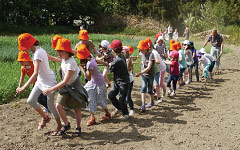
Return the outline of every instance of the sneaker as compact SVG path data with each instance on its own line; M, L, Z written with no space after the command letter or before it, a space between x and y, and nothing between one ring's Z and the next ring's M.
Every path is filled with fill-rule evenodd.
M163 102L162 101L161 97L160 99L159 97L157 101L159 102L157 103L159 103Z
M117 109L115 109L111 114L111 116L112 118L117 116L118 113L119 115L120 111Z
M184 83L187 85L190 84L190 80L188 80Z
M49 109L45 107L42 108L43 112L47 113L51 113Z
M134 110L130 110L129 115L129 116L133 116L135 113L135 111Z
M123 115L124 119L128 119L129 117L129 115Z
M172 89L171 88L168 92L168 96L169 95L172 93Z
M171 96L175 96L176 94L177 93L173 92L169 95Z
M145 112L146 109L144 104L143 106L141 106L139 110L142 112Z
M148 108L152 108L150 107L154 106L154 102L152 102L154 101L150 102L144 107Z

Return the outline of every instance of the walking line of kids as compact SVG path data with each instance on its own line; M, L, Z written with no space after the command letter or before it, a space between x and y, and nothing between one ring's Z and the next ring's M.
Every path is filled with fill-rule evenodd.
M193 81L192 72L193 68L195 69L196 81L199 82L199 74L203 76L206 80L213 80L213 69L216 62L216 69L218 69L220 60L223 50L223 39L216 29L212 29L212 33L199 51L194 48L194 42L186 40L180 43L175 33L175 41L172 37L172 33L169 32L170 46L167 50L164 42L167 36L160 32L155 36L156 40L153 44L149 37L139 42L137 47L139 50L139 56L132 56L134 49L130 46L123 45L121 41L116 39L110 43L106 40L102 40L99 46L99 50L97 50L93 43L89 40L88 31L84 29L79 31L79 41L73 50L71 47L71 41L63 37L56 35L52 38L52 47L59 57L55 57L47 54L45 50L40 47L40 42L28 33L21 34L18 38L18 42L19 52L17 61L21 63L21 75L18 88L15 90L19 94L22 92L31 84L33 84L33 88L26 102L33 107L38 112L42 119L37 129L43 129L52 118L47 114L51 112L56 122L56 127L51 133L51 135L62 135L72 127L66 115L66 110L73 109L75 114L76 122L76 127L73 133L74 136L81 136L81 109L86 109L89 113L89 119L86 124L90 126L96 123L95 113L99 104L102 108L104 114L101 120L108 120L114 117L120 112L126 120L130 116L136 115L133 100L132 102L131 94L134 84L134 77L141 77L141 96L142 106L138 109L142 112L145 112L147 108L153 107L157 103L161 103L166 94L173 97L177 94L176 90L185 84L189 84ZM49 66L49 60L60 63L61 65L59 73L61 80L58 84L55 75ZM134 61L141 56L141 71L134 74ZM212 45L211 54L207 54L204 48L210 41ZM107 106L108 98L116 109L110 113ZM113 73L114 80L112 84L107 77L109 71ZM102 75L97 64L105 65L104 70ZM84 87L80 79L80 75L84 75L86 83ZM164 79L166 72L169 72L166 86ZM23 85L25 74L29 76L28 81ZM59 91L55 102L54 98L56 89ZM145 100L147 92L150 96L150 101ZM80 65L78 65L74 57L78 57ZM30 51L33 55L32 60L29 55ZM111 90L107 94L107 89L111 87ZM168 30L172 32L171 25ZM198 68L200 65L200 74ZM156 95L157 101L154 100ZM212 57L216 54L216 58ZM189 35L184 38L189 38Z

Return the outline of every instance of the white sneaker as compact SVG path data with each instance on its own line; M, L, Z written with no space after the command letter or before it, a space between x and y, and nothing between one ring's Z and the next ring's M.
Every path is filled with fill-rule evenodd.
M172 92L171 88L168 92L168 94L169 96Z
M190 84L190 81L188 79L185 83L186 85Z
M111 114L112 119L113 118L117 116L118 113L119 115L120 111L117 109L115 109Z
M124 117L123 115L124 119L128 119L129 117L129 115L124 115Z
M158 103L161 103L162 101L162 99L160 97L158 100Z
M175 96L177 94L174 92L172 92L170 96Z
M135 111L134 110L130 110L129 115L129 116L133 116L135 113Z

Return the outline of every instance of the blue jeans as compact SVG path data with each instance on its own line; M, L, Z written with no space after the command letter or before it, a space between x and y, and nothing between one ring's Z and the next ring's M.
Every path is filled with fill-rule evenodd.
M128 111L126 101L127 93L128 95L129 84L117 84L115 82L111 90L108 95L109 100L110 100L115 107L116 109L121 110L123 115L128 115ZM119 99L117 100L116 96L119 95Z
M195 71L196 77L197 82L199 82L199 78L198 65L198 61L196 61L190 66L191 70L191 82L192 80L192 71L193 67L195 67Z
M131 96L132 89L133 87L133 82L134 84L133 80L129 85L129 87L127 95L126 100L129 105L130 110L134 110L133 102Z
M215 54L216 59L219 57L220 53L220 48L215 47L211 47L210 55L214 56ZM216 60L216 68L218 69L219 68L220 60L220 58L217 62Z
M153 84L154 78L147 78L144 76L142 76L141 87L141 93L146 93L153 94L153 92L152 87L153 89Z
M171 87L171 81L173 81L173 90L176 90L176 84L178 80L179 76L178 74L178 76L170 74L169 75L167 82L167 87Z

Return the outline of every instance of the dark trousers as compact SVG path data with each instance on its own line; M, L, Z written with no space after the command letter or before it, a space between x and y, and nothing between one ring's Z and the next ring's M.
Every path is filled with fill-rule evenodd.
M176 75L169 74L169 76L167 82L167 87L171 87L171 81L173 81L173 90L176 90L176 84L178 80L179 76L180 75L174 76Z
M129 87L126 99L127 103L129 104L130 110L134 110L133 102L131 96L131 94L133 86L133 80L129 85Z
M191 70L191 82L192 80L192 72L193 66L195 69L196 78L197 82L199 82L199 78L198 65L198 61L196 61L190 66Z
M115 83L114 84L111 90L108 95L109 100L110 100L115 107L116 108L119 110L121 110L123 115L128 115L128 111L126 101L126 97L128 92L129 86L129 84L120 84L120 85ZM118 95L119 93L119 100L117 100L116 96Z
M45 107L46 108L48 108L47 103L47 96L46 96L41 93L39 97L38 98L38 103Z

